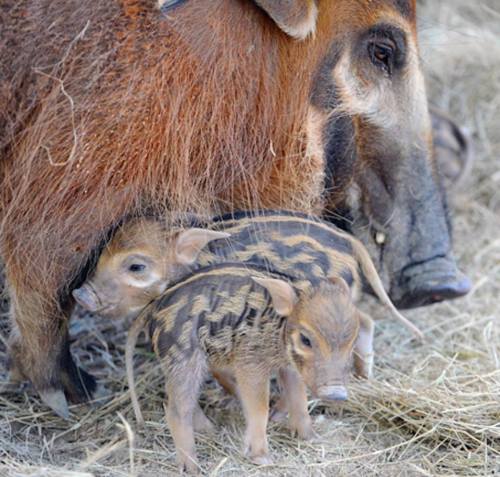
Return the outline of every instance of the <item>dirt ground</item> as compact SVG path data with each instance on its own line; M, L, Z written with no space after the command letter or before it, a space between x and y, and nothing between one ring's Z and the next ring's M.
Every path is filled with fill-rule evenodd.
M409 333L391 319L382 319L382 309L371 300L363 304L377 320L375 378L369 382L353 382L350 401L341 406L327 407L315 401L309 402L317 437L310 443L291 438L283 425L272 423L269 430L271 451L276 465L257 468L248 463L241 453L243 421L239 405L213 384L203 393L202 406L217 428L215 435L198 435L198 449L203 472L215 476L445 476L500 475L500 60L500 2L496 0L470 2L465 0L421 1L420 20L422 53L432 103L450 112L474 137L475 163L461 189L452 196L456 256L474 283L473 291L463 299L405 313L418 324L428 337L426 344L414 344ZM154 356L139 346L136 374L141 402L147 427L137 430L125 384L124 358L124 329L97 319L75 319L72 328L76 358L106 386L108 395L93 406L73 406L71 420L67 423L49 413L29 389L22 393L0 393L0 476L68 477L177 475L172 441L164 420L162 379ZM5 357L6 320L0 320L0 383L6 382Z

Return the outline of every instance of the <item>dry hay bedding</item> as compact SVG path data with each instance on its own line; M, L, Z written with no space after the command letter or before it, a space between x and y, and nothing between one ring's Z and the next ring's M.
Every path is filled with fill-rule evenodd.
M271 451L276 460L273 466L257 468L248 463L241 454L242 417L238 404L213 384L203 394L202 406L217 426L216 435L198 435L198 447L202 469L211 475L433 475L500 475L500 330L499 319L500 271L500 129L500 6L496 0L473 3L462 0L436 2L426 1L420 10L422 51L432 100L468 127L475 138L475 166L464 188L453 199L456 251L460 262L474 281L474 289L465 299L405 313L424 330L429 340L423 345L413 344L407 331L390 319L379 320L377 328L375 380L351 384L351 400L340 407L325 407L322 403L310 401L317 437L311 442L303 442L291 437L283 425L272 423L269 430ZM142 347L138 351L138 388L147 423L145 429L136 431L123 371L125 328L96 318L75 318L72 328L76 358L103 382L112 395L94 406L72 407L73 419L67 423L49 413L31 393L0 393L0 476L137 476L176 475L173 446L163 415L163 380L155 358ZM0 349L0 383L5 381L7 321L2 319ZM381 308L369 300L362 306L381 319Z

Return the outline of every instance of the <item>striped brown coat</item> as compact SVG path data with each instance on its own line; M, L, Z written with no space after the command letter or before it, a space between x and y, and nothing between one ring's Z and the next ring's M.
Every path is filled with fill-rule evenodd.
M315 395L327 399L346 399L345 385L352 351L356 344L360 325L359 313L351 303L348 289L341 280L299 281L291 281L283 275L271 274L265 269L249 265L223 264L201 269L174 285L145 309L130 331L127 346L127 364L130 387L136 412L138 408L132 369L132 354L138 332L146 325L149 329L155 351L161 361L165 374L168 399L167 418L177 451L177 457L181 468L196 469L193 429L195 414L200 414L197 404L198 394L208 368L230 372L235 378L247 422L245 450L255 463L269 463L266 434L269 397L269 382L272 370L279 371L282 377L292 430L305 438L311 435L311 423L307 411L306 384Z

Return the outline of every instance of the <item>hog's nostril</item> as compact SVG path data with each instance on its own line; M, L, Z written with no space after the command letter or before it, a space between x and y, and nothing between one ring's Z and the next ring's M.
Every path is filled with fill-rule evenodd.
M464 296L471 290L472 286L470 279L457 269L455 263L451 259L443 258L439 258L419 264L406 268L399 281L392 286L390 296L394 303L399 308L413 308L439 302Z
M447 299L460 297L466 295L471 289L472 285L470 279L464 275L460 273L455 280L445 281L432 288L432 298L441 301Z
M453 298L456 297L460 297L465 295L470 292L472 287L472 283L470 279L462 273L455 283L449 284L447 288L443 291L449 295Z
M420 288L415 289L405 294L401 299L396 302L396 306L399 308L412 308L427 305L461 297L465 295L471 290L472 284L468 277L462 276L459 280L445 281L435 285L431 285L427 287L423 284Z

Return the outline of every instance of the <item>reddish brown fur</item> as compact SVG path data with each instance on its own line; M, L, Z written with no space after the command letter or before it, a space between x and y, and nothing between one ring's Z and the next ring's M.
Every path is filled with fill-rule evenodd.
M95 246L104 238L107 230L126 215L150 206L162 210L213 212L237 207L272 206L310 210L321 206L322 158L304 158L306 143L304 132L312 74L334 36L356 24L370 21L387 1L319 0L319 20L314 37L298 43L290 38L250 1L222 0L189 1L162 18L152 1L124 0L120 3L42 0L35 2L9 0L0 7L4 29L1 39L0 69L6 72L0 88L0 116L1 245L17 329L13 341L13 357L22 375L31 378L38 390L60 386L60 372L70 394L71 370L67 370L69 355L56 352L67 342L66 301L70 286Z

